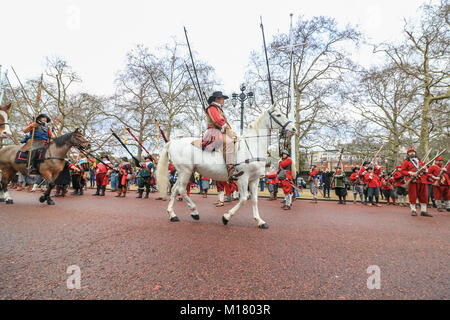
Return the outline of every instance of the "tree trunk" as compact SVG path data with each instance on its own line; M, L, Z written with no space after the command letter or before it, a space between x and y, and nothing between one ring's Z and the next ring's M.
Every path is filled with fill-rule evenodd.
M425 97L423 106L422 115L421 127L420 136L419 143L420 141L419 150L419 154L423 156L425 153L429 148L429 134L430 112L430 101L429 97Z

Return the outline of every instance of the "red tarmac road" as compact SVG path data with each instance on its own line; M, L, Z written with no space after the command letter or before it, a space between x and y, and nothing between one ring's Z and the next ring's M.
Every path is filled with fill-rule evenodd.
M450 299L449 263L450 213L432 210L433 218L411 217L408 208L391 207L371 208L350 203L344 206L333 202L320 202L316 205L306 201L296 201L292 211L281 211L279 202L260 200L260 215L270 225L268 230L258 229L253 219L249 202L224 227L220 218L231 205L220 208L213 207L216 196L205 199L194 195L200 214L200 221L193 220L185 203L176 202L175 209L181 221L173 223L168 221L166 210L167 202L153 200L156 194L151 194L151 199L135 199L135 193L129 193L126 198L115 198L110 191L106 197L92 197L88 191L83 197L55 198L56 206L38 203L39 194L11 191L15 204L0 203L0 299ZM66 269L72 265L80 266L81 273L81 290L68 290L66 284L67 278ZM372 265L379 266L381 273L381 289L367 289L367 268Z

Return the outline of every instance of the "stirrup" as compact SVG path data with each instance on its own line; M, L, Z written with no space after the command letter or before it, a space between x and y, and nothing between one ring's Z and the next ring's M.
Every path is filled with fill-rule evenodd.
M237 178L241 176L244 172L242 171L236 172L236 171L233 167L234 173L232 172L228 179L228 181L238 180Z

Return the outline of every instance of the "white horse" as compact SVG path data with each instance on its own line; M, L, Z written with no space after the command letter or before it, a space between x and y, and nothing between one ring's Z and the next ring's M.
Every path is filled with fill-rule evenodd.
M260 177L264 175L270 133L271 129L281 129L282 134L292 135L296 133L295 125L283 115L278 108L273 106L265 111L246 131L239 139L235 160L238 171L244 172L238 179L236 183L240 193L239 202L222 216L222 222L226 225L232 217L246 201L248 197L248 186L250 186L251 198L254 218L257 222L259 228L267 229L268 225L259 215L257 203L258 197L258 186ZM162 150L156 171L158 188L162 198L166 197L169 178L168 171L168 163L169 159L175 167L178 173L178 178L171 191L171 195L167 210L171 222L179 221L174 211L173 207L177 192L181 195L188 205L191 211L191 217L199 221L199 214L196 206L191 199L187 196L186 187L192 173L196 171L202 175L217 181L227 181L228 177L225 163L221 151L203 151L190 143L196 139L189 137L169 141Z

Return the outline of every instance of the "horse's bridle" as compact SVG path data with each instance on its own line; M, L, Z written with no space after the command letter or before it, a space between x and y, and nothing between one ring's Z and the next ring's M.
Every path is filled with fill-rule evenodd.
M268 111L268 113L270 117L270 129L274 129L273 127L272 120L281 127L281 135L284 136L286 129L287 125L293 121L289 120L283 125L277 118L273 115L273 112L275 112L275 110L271 110L273 111Z

